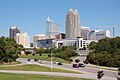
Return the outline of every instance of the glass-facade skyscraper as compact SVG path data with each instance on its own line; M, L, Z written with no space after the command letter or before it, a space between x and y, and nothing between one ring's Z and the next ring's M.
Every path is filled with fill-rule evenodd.
M50 36L54 36L60 33L60 29L59 25L52 22L52 19L51 21L49 17L48 16L46 23L46 37L47 35L50 39Z

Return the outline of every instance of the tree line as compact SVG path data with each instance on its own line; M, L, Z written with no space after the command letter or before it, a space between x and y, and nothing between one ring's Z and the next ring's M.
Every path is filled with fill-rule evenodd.
M87 57L86 61L85 62L93 64L102 66L115 67L119 67L120 65L120 37L115 37L117 38L105 38L100 40L96 43L97 42L91 42L89 48L90 49L94 51L90 53Z
M47 48L49 49L39 48L35 48L34 51L35 49L35 53L33 53L33 55L38 54L41 56L43 53L47 53L49 58L50 56L51 58L51 54L52 52L52 57L56 57L66 60L70 60L71 62L71 59L69 58L79 55L74 51L76 48L77 47L68 46L70 47L64 46L60 48L49 48L51 49Z

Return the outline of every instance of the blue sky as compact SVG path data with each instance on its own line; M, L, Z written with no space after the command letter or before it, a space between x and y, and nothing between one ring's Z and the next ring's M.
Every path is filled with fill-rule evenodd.
M45 33L46 27L46 19L48 16L56 23L60 25L61 31L61 32L65 32L65 25L66 15L69 9L77 9L80 14L80 24L85 26L89 26L92 29L99 29L95 26L115 25L120 25L120 0L0 0L0 36L8 36L9 34L9 28L12 26L16 26L20 27L21 32L28 32L28 33L31 37L31 41L33 36L39 33ZM120 36L120 28L116 28L115 30L115 34L116 36ZM108 29L112 30L112 28L106 28L104 29Z

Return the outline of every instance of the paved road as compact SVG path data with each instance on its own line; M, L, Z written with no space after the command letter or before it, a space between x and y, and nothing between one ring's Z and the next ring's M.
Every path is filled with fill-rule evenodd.
M97 73L97 71L102 70L104 71L105 75L115 77L115 73L118 73L114 70L117 70L117 68L111 68L98 66L87 64L86 65L87 67L83 69L79 69L82 70L93 73ZM80 59L81 63L82 62L87 58L84 56L80 56L75 58L76 59ZM112 71L109 69L113 69L113 71ZM103 70L103 68L104 68L104 69Z
M85 73L83 74L86 75L84 74L89 75L89 78L93 76L90 75L94 75L96 78L97 71L102 70L104 71L105 75L105 76L103 77L108 78L108 80L116 80L115 73L117 72L113 71L104 69L96 68L98 67L94 68L96 67L92 67L88 65L87 64L85 68L80 68L82 67L78 68L74 68L73 69L72 64L64 64L62 65L52 64L52 66L56 68L60 68L74 71L79 72ZM51 67L51 63L50 61L45 61L45 64L41 64L37 62L34 62L32 59L29 63L26 59L20 58L17 60L20 61L24 64L34 64L46 66ZM102 78L105 80L107 80L107 79ZM109 79L109 78L110 78L111 79Z
M86 65L86 67L85 68L79 67L81 68L74 68L73 69L72 64L65 64L61 66L60 66L56 64L52 64L53 67L65 69L71 70L79 72L88 73L95 73L96 74L99 70L103 70L106 76L115 77L115 73L116 73L118 72L109 70L105 69L103 69L96 67L97 68L93 67L89 66L91 65ZM32 59L31 62L28 62L27 59L17 59L22 62L24 63L22 64L27 64L28 63L40 65L51 67L51 62L49 61L45 61L45 64L41 64L33 61ZM108 69L109 69L109 68L108 67Z

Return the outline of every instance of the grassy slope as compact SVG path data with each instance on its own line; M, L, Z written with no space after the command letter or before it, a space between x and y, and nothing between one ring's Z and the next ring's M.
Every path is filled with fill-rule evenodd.
M89 79L84 79L74 78L64 77L52 76L40 75L26 74L16 74L4 73L0 73L0 80L91 80Z
M23 62L15 61L17 62L7 63L0 63L0 67L2 65L12 65L17 64L21 64Z
M14 66L4 67L0 67L0 70L13 70L26 71L39 71L46 72L58 72L71 73L75 73L80 74L80 72L76 72L62 69L55 68L54 67L52 71L51 70L51 68L50 67L46 67L37 65L29 64L30 65L26 65Z
M37 54L34 56L31 54L27 55L21 55L18 57L22 58L26 58L37 59L49 61L52 59L49 57L48 58L48 54L42 54L42 56L40 56ZM66 63L70 63L70 62L59 58L53 57L53 61L61 62Z

